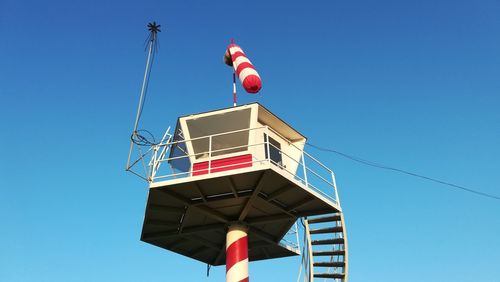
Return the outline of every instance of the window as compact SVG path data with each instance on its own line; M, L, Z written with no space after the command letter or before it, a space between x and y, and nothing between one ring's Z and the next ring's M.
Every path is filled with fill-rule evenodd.
M220 114L185 120L192 139L201 138L193 141L192 144L196 159L200 159L208 157L209 153L209 138L204 136L219 134L212 138L211 155L216 156L224 155L248 150L249 131L244 129L250 128L250 109L242 109L244 110L231 111Z
M270 160L276 164L280 166L283 166L281 151L281 144L277 141L266 134L264 134L264 139L266 143L268 139L269 140L269 144L270 145L266 144L265 153L265 158Z
M170 151L169 162L174 172L188 172L191 166L191 163L189 158L184 136L179 124L177 124L175 134L172 141L175 144L171 146Z

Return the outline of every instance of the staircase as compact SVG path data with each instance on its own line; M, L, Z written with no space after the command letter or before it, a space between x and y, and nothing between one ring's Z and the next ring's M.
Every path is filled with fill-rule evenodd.
M344 222L344 218L342 213L335 213L319 216L306 218L304 222L307 252L305 262L307 262L306 269L308 279L306 281L310 282L317 281L316 279L322 278L326 281L347 282L348 264L347 253L348 255L346 232Z

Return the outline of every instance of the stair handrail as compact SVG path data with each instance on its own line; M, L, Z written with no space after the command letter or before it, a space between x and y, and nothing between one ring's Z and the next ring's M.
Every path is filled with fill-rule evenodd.
M340 215L341 222L343 233L342 231L342 235L344 240L343 248L344 252L344 269L343 267L344 273L344 277L343 282L347 282L348 280L348 250L347 233L345 225L343 212L341 212Z
M308 265L309 270L308 273L308 278L309 278L308 282L312 282L313 281L314 273L314 267L313 256L311 239L309 227L307 218L305 218L304 221L304 229L307 247Z

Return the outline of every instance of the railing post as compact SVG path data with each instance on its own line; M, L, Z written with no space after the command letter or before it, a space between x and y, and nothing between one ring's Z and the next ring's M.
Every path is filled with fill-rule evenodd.
M210 135L209 138L209 152L208 169L208 174L212 173L211 172L211 162L212 152L211 154L212 148L212 135Z
M296 220L295 224L295 228L296 232L295 231L297 244L297 249L300 250L300 245L299 234L299 230L298 225Z
M308 274L309 280L307 281L311 282L313 281L314 273L314 268L313 270L314 265L313 258L312 244L311 239L309 227L307 218L306 217L304 221L305 233L306 238L307 236L308 259L309 257L308 264L309 270Z
M304 177L304 179L306 187L308 187L307 171L305 163L305 158L304 151L302 148L302 162Z
M270 150L269 139L269 128L266 124L265 128L266 142L265 140L266 144L265 144L266 146L266 151L268 163L271 164Z
M332 182L334 187L335 195L336 198L335 199L337 203L338 206L340 206L340 200L338 194L336 183L335 176L332 170L331 172Z
M150 175L151 183L152 181L153 183L156 172L156 168L158 161L157 159L158 145L153 145L154 147L153 157L150 170Z

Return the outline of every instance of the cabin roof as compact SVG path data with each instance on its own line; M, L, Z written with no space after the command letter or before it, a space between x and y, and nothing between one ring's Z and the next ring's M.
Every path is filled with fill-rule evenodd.
M258 113L257 118L259 122L270 127L284 137L289 140L293 142L301 141L305 141L307 138L302 134L291 126L286 122L274 114L269 110L258 102L246 104L240 106L223 108L215 110L180 116L177 122L177 127L179 126L179 122L182 118L186 120L199 118L223 113L228 112L236 111L240 110L244 108L248 108L252 107L256 105L258 108Z

